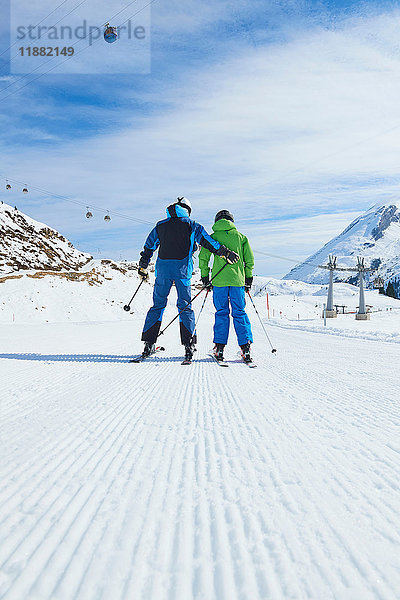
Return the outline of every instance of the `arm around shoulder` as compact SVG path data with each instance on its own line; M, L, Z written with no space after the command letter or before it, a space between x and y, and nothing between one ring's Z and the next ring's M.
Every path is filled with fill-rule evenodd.
M212 253L216 253L222 245L218 241L214 240L206 231L203 226L198 223L194 222L194 232L195 240L199 245L208 250Z

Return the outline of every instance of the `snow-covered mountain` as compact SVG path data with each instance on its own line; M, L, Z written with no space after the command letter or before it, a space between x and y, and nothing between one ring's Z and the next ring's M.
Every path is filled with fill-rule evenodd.
M365 256L367 265L377 269L373 276L380 275L385 281L400 276L400 201L392 201L389 203L376 205L357 218L339 235L330 241L322 248L303 263L295 267L283 279L301 280L305 282L322 284L328 281L328 271L318 268L318 264L326 264L330 254L338 257L338 266L345 267L356 267L356 256ZM354 273L337 271L335 275L336 281L354 281Z
M35 221L18 210L4 203L0 203L0 273L8 273L14 271L38 269L59 271L64 270L75 270L80 268L91 260L91 256L78 250L63 236L57 231L42 223Z

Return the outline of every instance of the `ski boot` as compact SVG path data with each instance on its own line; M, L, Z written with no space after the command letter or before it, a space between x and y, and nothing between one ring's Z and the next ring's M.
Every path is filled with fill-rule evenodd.
M196 351L195 345L192 343L189 343L185 344L185 361L192 361L194 352Z
M218 362L220 362L224 361L224 358L223 354L225 345L224 344L216 343L213 351L215 357Z
M185 360L192 360L193 356L193 355L196 351L196 347L192 342L188 344L185 344Z
M241 354L242 358L245 363L252 363L253 361L250 354L250 342L240 346L241 350Z
M155 344L148 342L146 340L144 349L142 353L142 358L144 359L150 356L155 350Z

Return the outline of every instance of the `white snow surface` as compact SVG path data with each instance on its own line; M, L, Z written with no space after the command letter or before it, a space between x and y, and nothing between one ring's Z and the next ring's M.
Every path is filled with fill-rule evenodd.
M367 291L367 301L374 309L370 322L355 321L354 314L343 315L324 326L320 314L326 288L294 282L257 278L254 291L256 305L278 354L273 355L252 307L247 305L255 336L253 351L258 367L252 370L238 360L233 328L226 354L230 368L221 368L207 355L212 345L213 308L209 298L199 326L199 346L192 366L183 366L176 322L161 339L167 350L140 364L129 364L129 357L141 351L140 331L151 296L151 284L143 285L128 314L121 309L139 284L135 271L124 273L94 262L98 283L71 281L59 276L7 280L0 285L1 460L0 499L0 598L7 600L288 600L396 600L400 588L399 517L399 418L397 365L400 361L400 302ZM354 310L357 304L357 288L339 283L334 294ZM176 314L174 291L163 322ZM275 315L267 321L266 292ZM194 305L197 314L202 297Z
M339 235L331 240L303 263L293 268L284 278L290 280L294 279L315 284L327 283L329 279L329 274L327 270L319 269L317 265L326 265L330 254L338 257L338 266L346 268L355 268L357 263L357 256L365 257L367 266L379 267L374 273L372 279L378 275L382 276L386 281L394 277L400 277L400 200L393 200L384 204L378 203L356 219ZM335 271L335 277L336 281L348 281L350 277L354 277L355 273ZM380 263L375 262L379 259Z

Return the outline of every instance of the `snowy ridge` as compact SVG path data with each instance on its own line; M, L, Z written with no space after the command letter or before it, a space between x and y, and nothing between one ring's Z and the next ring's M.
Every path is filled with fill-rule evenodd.
M377 269L373 276L381 275L385 281L400 275L400 201L392 201L383 205L377 204L355 220L338 236L329 242L321 249L289 272L284 279L295 279L310 283L327 283L329 278L328 272L317 268L317 264L326 264L330 254L337 256L339 266L348 267L355 267L357 255L365 257L367 264ZM354 274L335 272L335 281L354 281Z
M85 265L92 257L88 254L78 250L60 233L44 224L32 219L18 210L2 202L0 206L0 273L6 274L15 271L20 271L32 269L55 270L75 270Z

